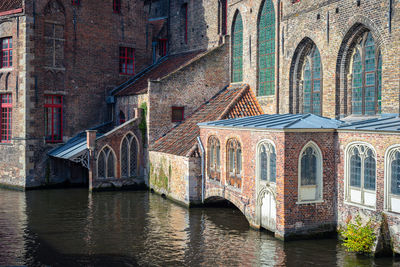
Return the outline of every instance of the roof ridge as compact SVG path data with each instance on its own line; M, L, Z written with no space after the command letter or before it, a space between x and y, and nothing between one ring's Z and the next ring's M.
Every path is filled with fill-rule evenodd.
M247 84L243 84L242 83L243 87L239 93L231 102L225 109L222 113L217 119L218 120L220 120L226 116L239 101L243 96L250 88L251 87Z

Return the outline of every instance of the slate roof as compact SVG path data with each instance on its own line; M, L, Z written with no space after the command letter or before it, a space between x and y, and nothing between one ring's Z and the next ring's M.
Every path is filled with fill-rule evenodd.
M12 10L22 8L22 0L3 0L1 1L0 2L0 12L3 12Z
M183 156L189 156L197 144L196 138L200 135L200 129L197 125L197 123L239 116L255 116L263 113L261 108L254 94L251 90L249 86L245 84L240 85L230 86L222 90L212 98L197 109L193 114L180 124L171 130L164 136L157 140L150 148L150 150Z
M343 122L338 120L328 118L312 114L265 114L257 116L232 119L199 123L199 126L208 126L227 127L248 128L271 129L335 129Z
M159 62L157 64L153 65L144 71L136 75L126 83L116 89L115 95L118 96L136 95L139 94L147 93L148 85L148 80L155 80L160 79L177 70L190 62L195 58L206 51L202 50L198 50L198 51L183 53L169 56L163 59Z
M349 130L370 131L383 131L396 132L400 132L400 118L398 114L384 114L380 117L371 119L354 121L348 122L340 125L339 130Z

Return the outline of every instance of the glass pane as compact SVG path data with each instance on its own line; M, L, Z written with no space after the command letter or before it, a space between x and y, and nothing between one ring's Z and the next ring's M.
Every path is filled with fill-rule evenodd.
M216 148L216 159L217 161L216 160L217 167L216 165L218 171L220 167L220 150L219 141L218 144Z
M303 113L310 113L311 111L311 96L312 92L311 79L312 78L311 73L311 65L309 61L307 60L305 63L304 69L303 72Z
M136 139L132 137L130 145L130 176L136 176L137 174L137 161L138 149Z
M127 177L129 176L128 171L128 151L129 149L128 142L127 138L124 138L123 143L121 149L121 176L123 177Z
M362 114L362 67L361 56L359 51L358 49L353 57L352 82L352 113L355 114Z
M395 159L392 161L391 166L391 193L393 194L400 195L400 152L396 152Z
M370 190L375 190L375 183L376 169L376 165L375 161L374 156L371 150L369 150L367 154L367 157L364 162L364 188Z
M233 33L232 52L232 82L241 82L243 79L243 26L242 19L240 13L238 13L236 18L235 21Z
M317 159L314 152L313 148L310 147L306 149L306 150L303 154L301 161L301 184L302 186L307 185L316 185L317 179L316 181L317 171Z
M236 169L237 174L240 174L242 169L242 155L241 150L239 147L236 152L237 166L237 171Z
M114 178L115 176L115 166L114 157L112 153L113 152L109 152L107 162L107 178Z
M264 145L262 145L260 153L260 179L266 181L268 180L268 156Z
M355 148L354 151L354 155L351 156L350 161L350 185L354 187L361 187L361 157L359 156L359 152L357 148Z
M97 160L98 166L98 177L101 178L105 178L105 157L104 152L101 152L99 155L98 162Z
M378 61L377 79L378 83L377 98L377 112L380 113L381 113L381 104L382 92L381 94L382 88L382 57L380 53Z
M271 145L272 150L270 154L270 182L276 182L276 158L275 149Z

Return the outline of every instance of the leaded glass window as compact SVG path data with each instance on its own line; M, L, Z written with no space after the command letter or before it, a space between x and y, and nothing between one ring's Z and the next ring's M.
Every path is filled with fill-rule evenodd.
M227 181L228 185L233 186L239 188L241 188L242 182L241 176L242 170L242 152L240 143L235 139L230 139L227 143L227 149L228 159L227 164L228 168L227 177Z
M348 193L348 200L350 201L369 206L375 206L376 170L376 155L372 148L368 145L360 144L354 144L347 150L349 163L348 161L347 181L349 188Z
M208 141L209 145L208 154L209 155L208 160L208 177L215 180L220 181L220 143L218 139L214 136L211 136Z
M240 14L238 12L234 21L232 44L232 82L242 82L243 78L243 25L242 18Z
M259 147L258 154L259 152L259 179L263 181L276 182L276 155L274 146L271 143L267 142L263 142Z
M390 176L391 182L391 192L392 194L400 196L400 151L396 151L396 152L392 161L391 162L391 178Z
M305 59L304 67L303 72L303 113L311 113L321 115L321 62L319 50L314 46L309 55Z
M131 134L127 134L123 139L121 145L121 177L125 178L137 176L137 172L138 148L136 138Z
M115 178L115 158L114 154L110 148L106 146L102 149L98 155L97 164L97 177L101 179L102 178Z
M308 147L303 153L301 159L301 184L302 186L311 185L316 185L317 183L317 158L315 149L312 147Z
M376 48L374 40L370 32L366 32L360 39L355 47L355 50L352 59L352 113L358 115L373 115L381 112L381 102L382 72L382 59L380 53Z
M258 75L259 73L258 82L258 95L260 96L275 95L275 15L274 6L272 0L265 0L261 13L258 28Z

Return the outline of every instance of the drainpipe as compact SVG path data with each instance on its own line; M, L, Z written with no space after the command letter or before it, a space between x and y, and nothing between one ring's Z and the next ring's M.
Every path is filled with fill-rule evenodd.
M199 136L198 135L197 139L199 146L201 150L202 155L201 160L201 167L202 179L201 194L201 198L203 204L204 202L204 183L205 179L204 178L205 166L204 162L205 158L205 151L201 140Z

